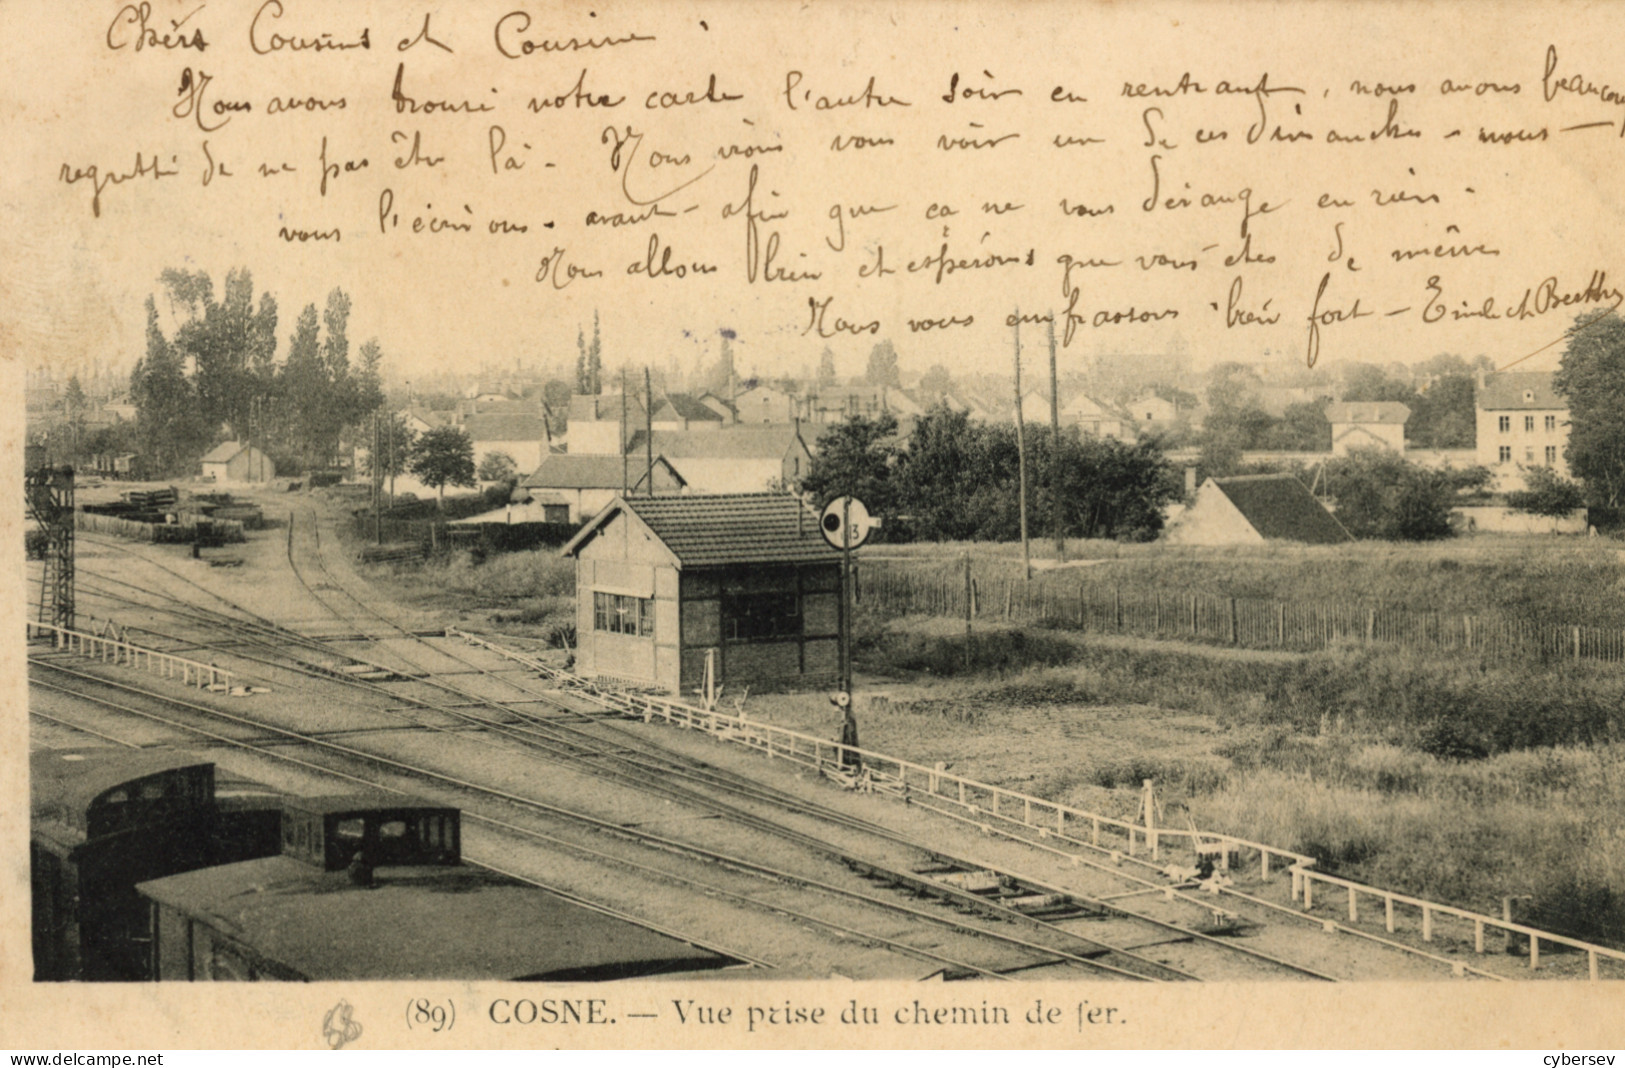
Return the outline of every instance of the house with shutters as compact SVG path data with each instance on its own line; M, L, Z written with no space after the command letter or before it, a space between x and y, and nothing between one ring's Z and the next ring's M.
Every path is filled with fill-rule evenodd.
M1475 462L1493 471L1497 490L1507 491L1525 488L1520 468L1549 467L1560 477L1571 478L1565 455L1569 432L1569 409L1566 399L1555 391L1551 372L1506 372L1480 376L1475 393L1476 425Z
M731 691L830 685L838 676L841 626L840 555L820 535L817 516L802 500L788 494L723 494L661 497L616 497L562 549L577 565L577 672L687 695L703 690L708 678Z

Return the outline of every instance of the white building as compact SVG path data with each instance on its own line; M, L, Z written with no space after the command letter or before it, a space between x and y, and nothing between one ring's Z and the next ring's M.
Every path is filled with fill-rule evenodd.
M1476 392L1476 462L1494 471L1497 490L1523 489L1524 481L1519 468L1542 466L1550 468L1561 477L1571 477L1564 454L1569 435L1569 412L1566 400L1554 391L1551 372L1505 372L1481 377Z

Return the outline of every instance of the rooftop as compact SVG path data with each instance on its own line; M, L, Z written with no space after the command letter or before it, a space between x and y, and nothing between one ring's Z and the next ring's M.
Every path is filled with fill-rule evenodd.
M505 876L474 867L378 867L373 888L354 885L345 871L325 872L294 859L278 856L198 870L139 884L141 894L211 926L308 980L592 980L712 968L730 963L726 958L575 904Z
M653 438L655 454L672 459L783 459L800 433L794 424L762 424L717 428L699 431L655 431ZM642 454L647 433L640 430L632 435L626 447L629 453Z
M533 412L493 412L471 416L463 426L471 441L503 441L538 442L547 439L546 421Z
M819 517L799 499L787 494L762 493L618 498L598 514L564 548L565 555L573 555L622 511L637 517L677 558L679 568L699 568L747 564L836 562L840 554L825 541L818 528Z
M1557 393L1553 385L1553 374L1548 372L1505 372L1487 376L1483 385L1477 392L1477 406L1484 410L1524 409L1529 410L1562 410L1568 408L1567 400Z
M1312 544L1336 544L1354 540L1345 528L1309 491L1298 479L1290 475L1279 474L1217 478L1209 480L1242 514L1260 535L1268 539L1289 540Z
M647 471L643 456L632 456L556 453L547 455L535 470L521 482L521 486L528 489L603 489L620 490L627 485L638 486L645 481ZM655 460L657 468L663 468L678 485L684 484L682 479L657 448Z
M1325 413L1328 421L1335 424L1356 423L1403 425L1411 414L1411 409L1401 402L1365 402L1336 403L1326 406Z
M203 456L201 463L216 463L229 462L249 447L237 441L227 441L216 446Z
M213 767L213 763L184 752L168 751L87 748L83 750L40 750L30 755L30 787L32 816L35 821L56 821L84 830L86 812L91 802L116 787L164 772L188 768Z
M618 393L596 395L572 395L567 415L570 421L619 421L622 416L623 395ZM644 421L644 410L641 397L636 394L627 394L625 398L625 412L629 422L640 423Z

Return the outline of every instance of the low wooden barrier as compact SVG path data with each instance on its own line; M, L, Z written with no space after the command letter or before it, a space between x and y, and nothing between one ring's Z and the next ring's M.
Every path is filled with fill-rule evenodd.
M1485 931L1496 930L1528 938L1531 969L1540 967L1540 944L1560 945L1587 954L1589 979L1599 980L1599 959L1625 962L1625 952L1464 909L1362 884L1316 870L1312 857L1219 832L1153 827L1013 791L877 752L649 694L605 687L470 633L448 627L446 635L479 646L571 688L624 715L650 722L659 720L682 729L704 730L714 737L760 751L770 759L787 759L822 772L847 768L856 756L875 787L908 798L921 794L957 805L988 831L995 822L1034 829L1039 835L1113 852L1158 857L1165 839L1184 839L1193 850L1220 848L1222 858L1257 856L1262 879L1285 867L1292 879L1292 901L1309 914L1315 907L1315 884L1343 891L1350 924L1359 922L1361 899L1382 902L1387 933L1396 932L1399 906L1419 914L1422 941L1433 942L1436 918L1445 917L1472 924L1475 952L1485 953ZM1451 961L1457 976L1476 970Z
M44 623L30 621L25 625L28 639L42 636L51 638L56 649L81 655L101 662L126 665L168 678L180 678L184 685L206 688L234 687L235 674L212 665L135 645L125 641Z

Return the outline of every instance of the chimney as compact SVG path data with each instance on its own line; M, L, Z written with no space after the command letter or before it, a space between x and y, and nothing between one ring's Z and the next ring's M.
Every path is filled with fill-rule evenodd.
M1195 496L1197 488L1197 467L1188 465L1185 469L1185 489L1187 497Z

